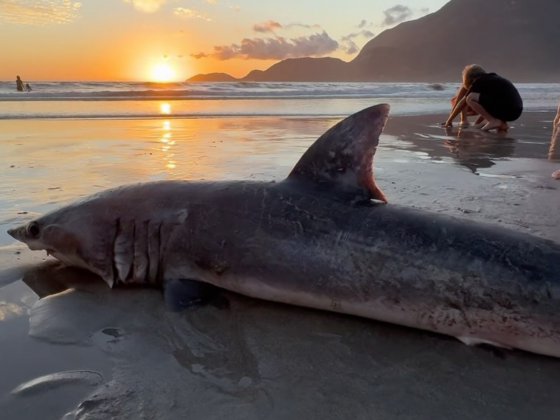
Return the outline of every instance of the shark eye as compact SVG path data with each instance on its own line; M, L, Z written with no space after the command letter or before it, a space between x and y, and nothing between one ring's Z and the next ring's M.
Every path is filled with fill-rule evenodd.
M40 234L40 230L39 226L37 222L32 222L28 225L27 230L28 235L34 239L36 239L38 238Z

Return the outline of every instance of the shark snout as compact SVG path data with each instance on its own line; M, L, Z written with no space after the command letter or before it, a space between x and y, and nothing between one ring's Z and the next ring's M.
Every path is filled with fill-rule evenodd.
M21 229L20 227L15 227L17 228L8 229L7 232L10 236L19 241L21 241L21 235L20 237Z

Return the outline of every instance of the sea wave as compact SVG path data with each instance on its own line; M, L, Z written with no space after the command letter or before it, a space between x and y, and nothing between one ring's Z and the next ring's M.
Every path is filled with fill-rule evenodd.
M373 97L377 96L398 97L447 97L457 89L455 84L387 83L302 83L264 82L182 83L122 82L40 82L32 83L32 92L17 92L12 82L0 82L0 101L107 100L200 99L262 99L287 98L292 99Z
M375 103L387 102L391 104L392 115L440 113L449 113L450 100L458 88L458 84L396 83L294 83L280 82L170 83L166 84L131 82L37 82L32 84L34 90L30 92L15 92L13 82L0 82L0 119L59 118L170 118L245 116L268 116L341 117ZM543 111L555 109L560 98L560 84L519 84L518 87L523 98L526 111Z

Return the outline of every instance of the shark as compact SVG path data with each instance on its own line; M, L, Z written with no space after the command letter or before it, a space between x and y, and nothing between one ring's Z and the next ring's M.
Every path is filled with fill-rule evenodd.
M354 113L331 127L308 148L286 178L278 182L169 180L120 186L91 195L7 231L11 236L34 250L43 250L66 265L84 268L100 276L111 288L138 285L162 288L166 302L176 309L210 301L215 294L225 290L255 298L352 315L446 335L472 346L484 344L560 358L560 245L556 242L489 223L479 222L390 203L373 178L373 159L390 112L389 104L379 104Z

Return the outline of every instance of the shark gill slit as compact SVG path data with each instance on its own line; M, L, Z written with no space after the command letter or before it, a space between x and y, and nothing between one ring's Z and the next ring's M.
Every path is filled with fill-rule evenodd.
M131 279L133 284L134 280L135 272L134 262L135 260L135 256L136 228L136 219L132 220L132 237L130 243L131 250L132 252L128 254L132 256L131 257L129 272L126 278L125 282L128 283Z
M157 268L156 266L155 276L153 280L154 284L163 284L163 253L161 253L162 235L162 223L158 223L157 228L157 245L156 252L157 252L156 256Z
M119 230L120 226L120 218L116 218L114 226L115 226L112 242L112 247L111 245L110 251L111 255L109 260L111 265L111 273L112 287L118 284L119 279L118 275L118 271L115 260L115 248Z
M160 223L155 224L148 220L147 229L147 252L148 264L146 282L149 284L157 284L158 273L159 265L159 257L160 255L159 251L160 233Z
M115 227L115 234L113 235L112 252L112 257L111 261L112 263L113 281L113 285L117 285L120 279L116 260L117 256L116 248L121 228L121 222L120 218L116 218Z
M137 225L134 246L134 255L133 262L134 272L133 279L135 283L147 283L147 276L149 267L148 246L148 221L140 221Z

